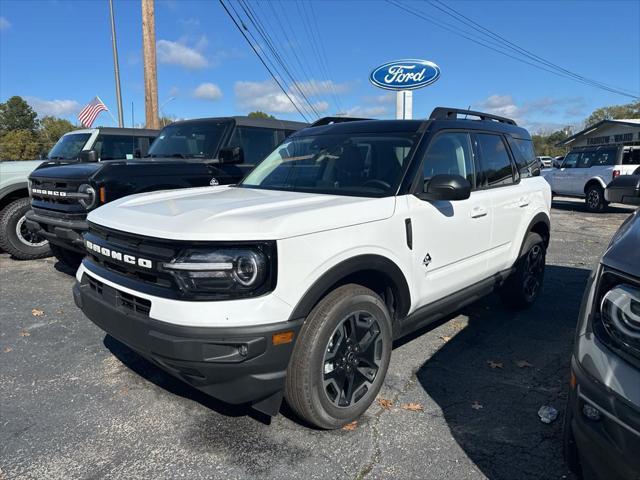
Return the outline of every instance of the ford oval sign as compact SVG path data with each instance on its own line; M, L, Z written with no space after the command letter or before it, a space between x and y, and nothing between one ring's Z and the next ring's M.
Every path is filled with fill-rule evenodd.
M387 63L378 67L371 72L370 77L371 83L380 88L391 90L411 90L421 88L433 83L440 77L440 68L434 63L429 61L416 59L405 59Z

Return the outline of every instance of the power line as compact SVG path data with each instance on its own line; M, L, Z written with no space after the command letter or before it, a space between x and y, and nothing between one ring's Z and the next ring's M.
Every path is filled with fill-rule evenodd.
M577 79L588 82L594 86L599 86L617 90L624 93L632 93L631 91L595 80L584 76L567 69L548 60L510 41L504 37L481 25L465 15L439 0L428 1L431 6L472 28L482 34L492 37L509 45L511 50L519 52L535 61L539 61L550 67L560 70Z
M245 39L263 65L267 70L273 79L284 94L298 112L303 118L307 123L309 120L293 100L287 91L280 82L277 77L269 67L256 48L246 35L242 27L238 23L227 7L224 3L224 0L219 0L219 2L229 17Z
M530 61L517 55L520 52L511 53L502 49L503 45L490 38L479 38L470 32L462 31L448 23L428 17L424 12L414 9L402 4L395 0L385 0L389 3L412 15L422 19L456 35L482 46L488 49L533 67L564 78L567 78L617 94L633 98L637 97L620 90L606 86L596 85L591 81L587 80L583 80L561 71L556 68L550 68L537 62Z

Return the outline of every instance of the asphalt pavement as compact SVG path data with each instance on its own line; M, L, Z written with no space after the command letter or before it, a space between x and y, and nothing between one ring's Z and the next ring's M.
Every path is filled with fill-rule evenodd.
M449 318L397 343L380 397L352 429L326 432L310 429L298 422L286 407L270 421L251 410L222 404L175 380L99 330L74 305L71 294L73 275L53 259L20 262L0 253L0 479L186 478L193 479L338 479L559 479L570 478L562 459L560 434L568 381L568 368L579 304L588 273L620 224L633 210L621 206L603 214L588 214L579 200L556 201L552 214L552 233L543 294L535 306L526 312L509 312L493 294ZM544 425L536 413L541 405L553 406L560 412L557 421Z

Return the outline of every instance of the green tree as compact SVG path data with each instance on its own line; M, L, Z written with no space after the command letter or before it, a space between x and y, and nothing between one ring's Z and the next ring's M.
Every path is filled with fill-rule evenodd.
M37 114L29 105L25 100L18 96L13 96L4 103L0 103L0 136L8 132L15 130L26 130L33 133L37 130L38 126Z
M36 134L29 130L25 129L16 129L7 132L0 137L0 159L15 160L26 160L37 159L40 149L38 143Z
M640 118L640 101L627 104L603 107L596 110L585 120L585 129L603 120L612 119L636 119Z
M38 139L40 153L45 156L62 135L75 129L76 128L72 123L65 119L62 119L50 116L46 116L40 120L40 129L38 132Z
M253 118L264 118L275 119L275 117L264 112L260 111L253 111L255 112L250 112L248 115L248 117Z

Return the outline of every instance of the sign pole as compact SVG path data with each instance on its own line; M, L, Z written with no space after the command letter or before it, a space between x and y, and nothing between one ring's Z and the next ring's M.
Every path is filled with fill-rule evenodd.
M396 119L412 119L413 91L409 90L400 90L396 92Z

